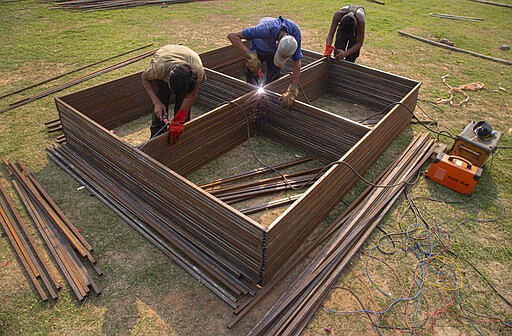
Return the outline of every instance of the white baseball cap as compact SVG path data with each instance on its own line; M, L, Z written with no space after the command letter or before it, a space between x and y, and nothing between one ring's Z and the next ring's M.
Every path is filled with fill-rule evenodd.
M276 66L280 67L284 66L286 62L295 52L297 48L297 42L294 37L290 35L286 35L280 39L273 61Z

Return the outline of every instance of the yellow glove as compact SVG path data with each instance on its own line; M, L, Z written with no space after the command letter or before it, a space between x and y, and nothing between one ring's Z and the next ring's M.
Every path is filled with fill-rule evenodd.
M258 76L261 72L261 62L257 56L257 52L251 50L246 52L244 56L245 58L245 63L248 70L256 76Z
M280 100L281 102L281 106L288 109L292 106L295 100L299 93L298 89L297 89L293 83L290 83L290 84L286 92L282 94L282 96Z

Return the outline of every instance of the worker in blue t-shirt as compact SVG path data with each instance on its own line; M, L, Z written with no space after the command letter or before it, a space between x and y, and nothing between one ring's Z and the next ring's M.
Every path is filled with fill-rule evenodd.
M256 26L244 29L240 31L230 33L226 36L230 42L244 54L247 82L257 86L260 80L263 76L261 64L266 62L266 76L265 85L280 77L280 73L281 67L285 65L286 61L291 58L293 62L292 69L292 81L289 85L287 91L281 96L281 105L287 108L291 107L299 93L297 89L300 77L301 59L303 56L301 50L301 32L299 27L293 21L281 17L275 18L263 17ZM250 48L246 47L242 40L250 40Z

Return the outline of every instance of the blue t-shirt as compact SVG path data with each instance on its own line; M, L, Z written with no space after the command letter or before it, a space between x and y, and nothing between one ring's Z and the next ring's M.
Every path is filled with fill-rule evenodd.
M295 61L301 59L303 56L301 50L301 32L299 27L292 20L285 19L281 17L275 18L271 18L267 17L260 20L259 24L253 27L243 29L242 34L244 38L251 41L251 49L256 51L261 54L270 57L274 55L277 49L276 42L279 31L284 28L288 34L294 37L297 42L297 49L291 58Z

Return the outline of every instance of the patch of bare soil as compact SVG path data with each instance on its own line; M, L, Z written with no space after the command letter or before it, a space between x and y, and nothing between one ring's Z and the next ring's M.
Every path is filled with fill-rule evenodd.
M377 123L386 111L377 111L369 109L368 107L346 101L341 97L328 94L325 94L312 102L313 105L332 113L346 118L363 124L373 124Z

